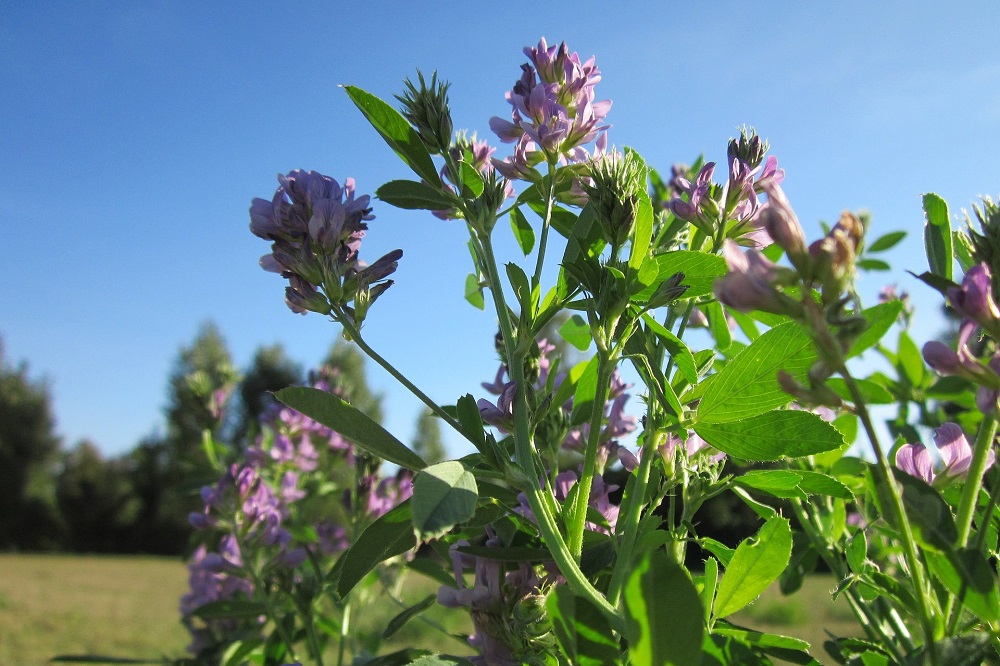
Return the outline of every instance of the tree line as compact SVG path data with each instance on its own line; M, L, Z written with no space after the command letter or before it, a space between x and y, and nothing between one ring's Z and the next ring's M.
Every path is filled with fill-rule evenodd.
M199 489L217 480L201 445L206 428L216 427L215 436L233 447L251 446L259 433L261 416L273 405L272 391L308 380L301 365L290 358L280 344L258 347L249 365L242 371L235 366L223 336L214 324L203 325L192 342L181 348L168 378L164 430L146 436L125 454L106 458L96 443L85 439L66 448L56 431L50 394L45 381L31 377L27 363L9 360L0 339L0 550L176 555L184 554L192 532L187 516L201 507ZM381 396L371 390L365 377L363 356L343 341L333 345L319 366L333 369L352 402L378 422L382 419ZM437 420L429 414L420 415L411 445L430 461L446 457ZM228 395L219 423L219 397Z

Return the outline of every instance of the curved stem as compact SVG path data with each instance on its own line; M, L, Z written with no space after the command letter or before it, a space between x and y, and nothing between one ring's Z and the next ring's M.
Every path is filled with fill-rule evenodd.
M892 512L902 534L904 556L912 578L919 614L919 619L930 663L935 665L939 663L935 642L935 629L928 594L928 586L925 579L923 566L917 552L911 524L905 511L900 490L889 467L885 453L878 439L863 397L853 377L843 364L840 372L850 392L855 406L855 410L862 423L876 456L876 467L880 476L888 491Z
M878 615L872 605L863 601L853 586L845 590L850 606L860 624L869 638L877 642L892 652L895 660L901 664L906 656L898 650L897 641L903 642L906 649L911 651L914 647L908 633L902 633L898 627L894 627L895 636L888 636L882 623L878 621ZM819 535L813 522L805 510L801 500L793 500L792 507L801 527L815 550L838 580L843 580L847 573L839 559L835 559L829 546ZM905 624L901 628L905 632Z
M523 489L536 519L543 541L571 589L595 605L605 614L614 630L620 633L624 632L624 618L593 585L579 567L557 526L550 504L552 500L551 493L539 487L538 481L539 475L534 464L534 452L531 437L523 367L524 353L517 349L512 321L503 295L496 262L489 237L480 238L484 262L508 356L510 377L517 387L514 404L514 419L515 461L528 480Z
M542 227L540 236L535 268L532 285L540 284L541 274L546 250L548 233L551 225L551 218L553 210L555 193L555 175L553 165L550 161L548 167L548 175L549 187L546 199L546 207L545 214L542 221Z
M390 363L375 351L362 337L360 331L351 324L347 318L337 316L337 320L344 328L351 340L395 379L405 387L447 424L464 437L474 444L474 440L468 436L457 421L409 380Z
M620 543L607 593L607 600L613 605L617 605L628 569L631 567L632 552L637 538L638 528L649 478L654 452L662 435L647 430L647 441L643 442L640 463L631 493L623 500L625 505L623 514L616 525L616 529L623 526Z
M962 490L956 521L957 531L956 548L961 549L967 546L984 476L987 468L988 458L997 432L998 422L996 418L986 415L981 422L973 450L972 458ZM961 616L961 606L956 608L957 597L949 596L944 615L948 622L949 634L953 633Z
M568 545L573 556L579 561L582 551L582 543L593 478L596 473L597 459L604 414L604 406L609 396L611 372L609 365L613 366L605 352L598 351L598 368L596 389L589 426L588 437L585 450L584 464L573 505L569 507L568 527L569 531Z
M957 548L963 548L967 546L975 511L993 442L997 432L998 422L996 418L989 416L984 416L979 429L973 451L973 455L963 487L956 521L958 532L956 543Z

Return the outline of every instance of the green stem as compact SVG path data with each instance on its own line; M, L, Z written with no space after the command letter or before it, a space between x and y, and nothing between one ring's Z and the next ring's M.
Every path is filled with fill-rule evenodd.
M527 478L523 488L530 507L536 518L540 533L545 544L571 589L598 607L608 618L613 630L622 633L624 629L624 619L617 609L596 589L577 564L559 530L550 506L551 492L547 499L543 493L549 492L539 487L538 481L539 475L535 468L525 388L526 384L523 370L524 352L517 349L513 327L503 294L496 262L489 237L485 236L480 238L484 262L508 356L510 377L517 387L514 405L514 421L515 461Z
M982 419L973 450L972 458L962 490L956 521L957 531L956 548L961 549L967 546L988 460L997 431L998 423L997 419L987 415ZM944 615L948 619L949 635L953 633L961 616L961 606L956 608L956 596L949 596Z
M467 435L458 422L410 381L389 362L376 352L363 338L359 330L353 326L347 318L338 316L337 320L343 327L352 341L364 352L429 408L436 415L460 434L474 444L474 440Z
M640 463L632 490L624 500L624 511L616 526L616 532L621 528L621 539L607 593L607 600L613 605L617 606L626 575L631 567L632 555L637 536L643 503L650 475L651 464L661 435L647 429L647 440L643 444Z
M545 214L542 221L542 225L534 274L532 285L540 284L541 274L546 250L548 233L551 223L551 219L554 203L555 177L553 165L550 161L548 167L548 174L549 188L546 199L546 207Z
M614 365L605 352L599 351L597 381L585 451L583 471L577 485L577 491L573 505L569 509L568 527L569 531L568 546L578 562L582 553L583 534L585 530L586 518L593 478L597 472L597 459L604 414L604 406L609 395L611 375Z
M851 585L845 591L851 608L860 624L870 639L884 646L891 651L896 662L903 663L905 655L899 649L896 642L902 642L905 650L912 650L914 646L904 625L893 627L893 636L887 635L885 627L879 620L877 612L873 606L861 599L855 588ZM828 543L819 535L815 525L805 510L801 500L793 500L792 507L801 527L815 550L838 580L842 580L848 575L841 560L833 558L833 552Z
M340 639L338 649L338 666L343 666L345 656L347 639L350 633L351 613L351 604L349 596L344 606L340 631Z
M904 556L912 578L919 614L919 619L930 663L935 665L939 664L935 641L935 628L928 593L928 587L924 574L924 569L917 552L911 524L905 511L900 490L889 467L886 455L878 439L863 397L853 377L842 363L840 372L851 394L855 409L862 423L876 456L876 468L889 493L894 521L898 524L903 538Z
M957 517L958 537L956 541L957 548L963 548L967 546L975 511L987 465L989 455L997 432L998 422L996 418L989 416L984 416L979 429L973 451L973 455L962 491Z

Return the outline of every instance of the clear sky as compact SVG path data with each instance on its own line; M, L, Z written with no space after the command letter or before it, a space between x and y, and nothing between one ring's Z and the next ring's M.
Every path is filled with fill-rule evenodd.
M510 114L503 94L518 77L523 48L544 36L596 61L603 73L597 99L612 99L610 142L634 147L661 171L699 155L723 161L727 140L746 122L767 138L786 173L785 190L809 233L844 209L866 208L874 214L874 233L907 228L912 236L890 256L898 266L891 277L925 306L918 335L931 336L938 325L932 294L900 269L923 270L920 193L936 190L957 212L983 194L1000 194L1000 3L976 2L560 3L396 2L375 0L361 3L103 2L8 3L0 17L0 206L3 255L0 289L0 331L8 359L28 361L32 376L48 379L65 445L89 436L108 454L123 452L162 425L168 373L180 347L192 341L202 321L216 321L240 366L247 364L257 346L279 342L306 366L319 360L340 331L317 315L295 316L284 307L282 280L256 266L268 245L248 232L249 201L274 194L276 173L302 167L357 181L360 193L408 173L349 102L338 84L355 84L391 101L405 77L435 69L450 82L454 123L489 137L488 119ZM464 226L377 203L362 256L372 259L397 246L405 251L394 285L376 305L364 329L371 343L443 404L492 378L494 318L465 304L461 289L470 267ZM389 427L407 439L420 407L372 365L370 379L384 394ZM884 280L874 275L865 286L872 295Z

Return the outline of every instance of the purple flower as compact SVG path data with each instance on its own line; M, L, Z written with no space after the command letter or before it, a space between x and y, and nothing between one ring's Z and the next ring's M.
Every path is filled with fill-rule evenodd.
M805 233L787 199L779 185L772 179L764 189L768 196L768 201L762 215L762 224L771 238L783 249L788 253L790 259L797 268L808 255Z
M667 464L668 468L672 466L678 451L682 451L684 456L689 462L694 461L699 454L703 454L704 463L713 464L725 459L726 454L712 447L696 433L691 432L684 441L675 433L668 434L666 439L659 447L659 453Z
M939 472L935 472L929 451L923 444L905 444L896 451L895 464L899 469L928 483L941 485L956 479L964 478L968 472L973 453L972 447L959 426L949 422L934 430L934 441L943 465ZM991 450L988 454L986 469L995 464L995 453Z
M505 97L512 107L510 121L495 117L490 120L490 127L503 142L519 144L514 158L506 162L494 162L496 168L508 178L533 178L532 167L540 161L577 161L580 156L575 150L604 134L609 127L601 124L610 109L611 101L594 102L594 88L601 78L593 57L582 64L577 53L570 54L565 44L550 48L543 37L537 46L524 49L530 61L522 66L522 75ZM537 151L543 154L536 157L530 155Z
M1000 389L1000 366L995 365L992 360L989 367L984 366L978 359L974 357L968 347L968 343L976 327L976 323L970 319L966 319L961 323L957 343L957 352L940 341L931 341L925 344L922 351L925 361L935 370L943 375L956 375L970 380L984 387L994 390Z
M341 309L356 300L358 289L364 288L363 301L369 305L391 282L379 284L377 294L374 283L383 279L395 269L398 258L384 257L365 276L358 258L358 251L367 229L366 222L372 220L369 196L355 197L353 179L347 179L342 187L336 180L313 171L296 170L278 177L279 186L272 200L254 199L250 208L251 230L255 235L273 242L271 254L261 259L261 267L279 273L290 281L286 291L286 302L294 313L311 311L329 315L332 305ZM359 326L364 317L363 311L350 314ZM342 285L343 279L360 275L351 285Z
M984 262L969 269L963 279L961 287L952 287L947 290L947 295L950 303L957 313L964 317L972 320L989 330L995 327L997 321L1000 317L1000 313L993 299L991 291L991 276L989 268Z
M512 380L505 385L495 405L486 399L478 399L477 404L481 417L485 422L498 428L503 432L510 432L513 428L513 405L517 391L517 385Z
M735 242L725 239L723 246L723 254L729 268L729 273L715 282L713 291L720 302L742 312L757 310L779 314L792 314L796 312L795 303L783 295L773 286L779 275L777 266L756 250L748 250L744 253Z

